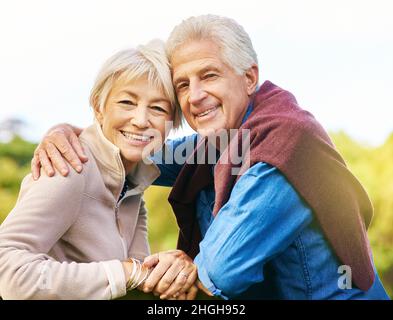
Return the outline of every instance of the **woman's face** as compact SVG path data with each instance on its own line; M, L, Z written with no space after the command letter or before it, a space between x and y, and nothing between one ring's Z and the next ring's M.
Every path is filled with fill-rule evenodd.
M108 97L103 111L95 110L97 120L101 125L104 134L106 138L120 149L121 156L127 173L131 171L133 165L145 158L153 150L158 150L162 145L166 137L166 121L173 121L174 111L168 98L157 88L150 85L146 77L141 78L127 82L124 80L117 80L111 90Z

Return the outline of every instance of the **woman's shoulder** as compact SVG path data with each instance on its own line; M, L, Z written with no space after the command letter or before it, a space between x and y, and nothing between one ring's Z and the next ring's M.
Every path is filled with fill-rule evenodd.
M39 179L35 180L33 179L31 173L24 177L21 184L20 195L22 195L27 192L32 193L40 193L45 196L50 197L75 197L75 195L83 194L85 189L86 179L87 170L83 170L81 174L79 174L69 167L69 172L66 177L62 176L59 172L55 170L55 174L51 177L47 175L45 171L41 167L40 175Z
M75 196L84 194L86 189L87 182L91 179L92 174L95 170L95 161L93 156L87 145L84 145L84 150L89 160L83 164L83 170L79 173L72 168L70 164L67 164L68 168L68 173L65 177L59 173L55 168L55 174L50 178L42 167L40 170L40 176L38 180L34 180L31 174L26 175L22 181L20 191L20 197L27 192L38 192L46 195L50 197L55 196L71 197L75 199Z

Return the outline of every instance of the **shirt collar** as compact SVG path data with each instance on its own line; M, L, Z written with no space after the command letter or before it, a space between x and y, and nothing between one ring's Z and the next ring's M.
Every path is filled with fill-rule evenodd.
M249 104L247 108L246 114L244 116L241 124L243 125L245 121L246 121L253 110L253 98L252 100Z

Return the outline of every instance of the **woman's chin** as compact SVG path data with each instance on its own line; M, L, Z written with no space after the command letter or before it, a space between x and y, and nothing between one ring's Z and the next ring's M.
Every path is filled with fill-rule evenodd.
M144 157L142 156L142 152L138 153L132 153L132 154L121 152L122 156L123 160L124 160L130 163L135 163L141 161Z

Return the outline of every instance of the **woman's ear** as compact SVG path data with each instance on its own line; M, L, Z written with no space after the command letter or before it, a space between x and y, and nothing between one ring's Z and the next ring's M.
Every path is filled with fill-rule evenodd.
M253 94L255 91L258 84L259 76L259 70L257 65L255 64L253 64L245 73L246 79L247 93L249 96Z
M101 109L97 100L96 99L92 102L93 105L93 109L95 117L100 124L101 126L103 122L103 115Z

